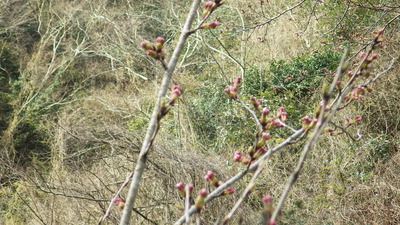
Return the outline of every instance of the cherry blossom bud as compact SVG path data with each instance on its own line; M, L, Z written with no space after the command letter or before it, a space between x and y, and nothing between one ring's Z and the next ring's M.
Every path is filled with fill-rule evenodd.
M228 188L223 191L223 195L227 195L232 194L234 193L234 189L232 188Z
M195 206L197 211L200 212L203 207L205 203L204 200L207 196L208 194L205 188L204 188L202 189L201 189L197 198L196 197Z
M357 122L361 121L362 117L359 115L357 115L354 120Z
M348 71L348 76L351 77L355 74L354 73L353 71Z
M181 191L184 190L184 184L181 182L180 182L176 184L176 188Z
M275 219L271 219L270 221L269 219L268 225L276 225L277 223Z
M382 35L384 31L383 29L379 29L377 32L378 35Z
M209 28L214 29L219 25L217 21L212 21L214 22L210 22L208 25Z
M234 154L234 161L238 162L241 161L242 155L242 153L238 151L237 150Z
M155 51L151 50L147 50L147 55L155 59L158 59L158 55Z
M189 183L191 184L188 184L189 188L189 191L192 192L194 188L193 184Z
M363 51L360 53L360 58L363 59L365 58L367 54Z
M266 132L262 133L262 139L265 141L269 139L271 135L270 134L269 132Z
M309 126L311 122L312 121L310 117L306 115L307 116L305 116L301 119L302 125L302 127L304 130L309 128Z
M148 50L152 49L153 46L147 42L146 41L141 43L141 47L146 50Z
M165 39L162 37L157 37L156 39L156 43L159 43L164 44L165 43Z
M287 120L287 112L282 112L280 116L283 123L284 122Z
M242 78L241 77L237 77L234 82L238 84L240 83Z
M377 59L379 55L376 53L374 53L371 57L371 59L375 60L376 59Z
M269 194L268 194L264 196L262 200L264 205L271 204L272 203L272 199L273 199L271 195Z
M213 7L214 3L213 1L209 1L205 3L204 6L205 9L208 9Z
M174 85L173 88L170 99L170 104L173 105L174 105L175 101L180 97L182 93L181 94L180 86L178 85Z
M122 200L121 198L115 198L113 201L113 203L117 204L123 201Z
M265 106L262 110L262 115L265 116L269 114L270 110L266 107Z

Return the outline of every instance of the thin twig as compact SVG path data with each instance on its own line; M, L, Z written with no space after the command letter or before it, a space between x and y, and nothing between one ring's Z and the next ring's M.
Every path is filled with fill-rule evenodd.
M254 184L256 180L261 173L265 166L268 158L267 158L260 162L260 164L257 169L250 181L243 192L242 196L240 198L235 204L233 208L231 210L224 218L221 224L223 225L227 224L230 219L240 206L244 200L251 192L254 188Z
M101 220L99 221L98 225L101 225L109 215L110 213L110 211L114 203L115 199L119 196L122 191L128 184L130 180L133 176L133 173L131 173L127 175L126 179L119 189L116 193L111 200L107 209Z
M149 151L152 145L156 133L158 129L156 129L159 125L158 117L161 107L161 103L162 99L166 94L171 78L176 66L179 57L181 53L185 43L190 34L189 31L196 14L198 7L199 9L200 0L193 0L190 10L175 49L173 53L169 62L168 67L164 74L163 79L152 115L141 149L134 172L132 182L128 194L123 212L121 218L120 225L128 225L131 215L132 211L139 187L142 175L144 171Z

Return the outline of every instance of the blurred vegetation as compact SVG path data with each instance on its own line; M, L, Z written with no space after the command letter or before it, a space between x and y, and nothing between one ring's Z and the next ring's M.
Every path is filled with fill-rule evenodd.
M130 0L62 1L5 0L0 5L0 224L94 224L103 215L110 199L122 183L135 162L152 108L155 94L163 71L162 67L148 57L139 46L143 40L151 41L158 36L166 37L167 60L172 51L189 6L189 2L152 0L139 2ZM220 21L218 32L202 31L189 39L173 80L184 88L182 99L165 119L152 151L137 205L138 214L133 219L133 224L150 224L149 219L159 224L171 223L183 214L172 205L183 202L174 188L176 182L194 183L196 191L207 184L202 178L207 170L213 170L223 181L242 168L231 160L234 151L245 149L254 142L255 123L243 107L231 100L223 91L234 78L243 76L240 93L241 99L250 106L249 97L256 96L274 112L282 105L288 113L288 124L298 129L300 117L311 114L319 101L321 84L331 80L345 47L349 47L351 59L369 42L373 31L385 27L386 47L380 51L379 62L374 65L374 73L384 70L392 58L399 58L399 3L391 0L347 1L308 1L268 23L263 23L294 5L294 1L227 1L210 19ZM336 137L324 136L313 150L299 179L285 206L280 224L399 224L399 198L400 128L400 73L397 62L392 70L370 87L374 90L352 106L340 112L339 117L363 116L363 122L349 132L363 134L362 141L354 142L344 135ZM270 192L277 200L298 158L300 142L274 155L265 172L256 183L256 187L232 221L250 225L259 222L262 196ZM206 207L202 214L204 224L211 224L228 212L250 178L246 178L235 185L237 196L218 199ZM107 224L118 224L120 212L113 208ZM275 143L285 137L289 131L273 133ZM126 189L120 196L126 197Z

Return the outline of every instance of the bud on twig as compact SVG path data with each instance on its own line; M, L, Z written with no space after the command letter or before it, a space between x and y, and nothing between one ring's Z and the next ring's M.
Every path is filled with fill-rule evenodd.
M196 199L195 203L195 207L198 213L199 212L200 212L202 208L203 208L205 203L204 200L207 196L208 194L205 188L201 189L197 198Z

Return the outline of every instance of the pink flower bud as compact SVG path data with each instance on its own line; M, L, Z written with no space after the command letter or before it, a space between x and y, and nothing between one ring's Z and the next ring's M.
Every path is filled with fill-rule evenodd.
M287 112L282 112L280 116L282 121L285 122L287 118Z
M363 59L366 57L366 54L363 50L360 54L360 58Z
M176 188L181 191L184 190L184 184L181 182L180 182L176 184Z
M262 133L262 139L265 141L269 139L271 135L270 134L269 132L266 132Z
M225 93L229 94L230 92L230 88L225 88L224 91Z
M189 183L191 184L188 184L189 188L189 191L192 192L194 188L193 184Z
M152 45L145 41L141 43L141 47L146 50L148 50L152 49Z
M122 200L121 198L115 198L113 202L113 203L117 204L123 201Z
M173 88L173 90L180 89L180 86L178 85L174 85Z
M147 55L155 59L159 58L158 57L158 54L154 51L150 49L151 50L147 50Z
M265 116L269 114L270 110L266 107L265 106L262 110L262 115Z
M234 82L238 84L240 83L242 78L241 77L237 77Z
M234 154L234 161L238 162L241 161L242 153L238 151L237 150Z
M203 198L207 197L208 193L206 189L204 188L202 188L199 193L199 197L200 196Z
M378 58L379 55L376 53L374 53L371 57L373 60Z
M164 44L165 43L165 39L162 37L157 37L156 40L157 44L158 43Z
M234 193L234 189L232 188L228 188L223 191L223 195L227 195L232 194Z
M210 179L213 179L214 178L214 174L213 171L209 171L208 170L207 175Z
M271 204L272 203L272 199L273 199L271 195L269 194L268 194L264 196L262 200L264 205Z
M271 219L270 221L269 219L268 225L276 225L277 223L275 219Z
M382 35L384 31L383 29L379 29L377 32L378 35Z
M353 71L348 71L348 76L351 77L355 74L354 73Z
M205 9L208 9L213 7L214 3L213 1L209 1L205 3L204 6Z
M362 117L359 115L357 115L354 120L357 122L361 121Z
M214 22L210 22L208 25L209 28L214 29L219 25L217 21L212 21Z

